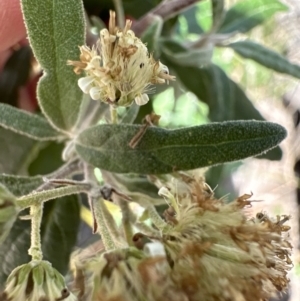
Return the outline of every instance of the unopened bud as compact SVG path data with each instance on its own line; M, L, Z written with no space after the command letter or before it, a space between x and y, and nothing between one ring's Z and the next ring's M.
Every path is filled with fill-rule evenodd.
M77 299L66 287L63 276L46 261L32 261L28 263L20 266L13 270L7 280L4 292L0 296L0 300L18 301L22 300L31 301L55 301L59 300L70 301L76 301Z

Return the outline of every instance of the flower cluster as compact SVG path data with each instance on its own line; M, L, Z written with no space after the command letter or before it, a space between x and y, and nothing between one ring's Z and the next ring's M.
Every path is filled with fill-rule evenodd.
M136 248L122 249L103 253L97 257L78 261L75 265L75 286L77 290L77 295L80 301L116 300L121 301L138 300L165 301L197 301L201 300L210 301L253 301L266 300L277 293L286 290L288 282L287 273L292 265L290 258L291 245L288 241L288 232L290 228L284 224L290 218L286 216L277 216L275 220L260 212L253 218L248 218L244 211L253 204L249 199L252 195L245 195L230 203L226 203L221 200L215 199L212 192L204 182L189 179L188 183L181 183L179 191L177 184L175 190L172 185L160 189L160 194L171 204L164 214L167 224L162 228L158 237L144 235L140 233L139 237L143 236L152 241Z
M139 106L147 103L149 99L146 93L150 91L153 84L162 84L169 80L175 80L174 76L169 75L168 68L160 62L155 60L141 40L135 36L134 32L130 29L131 25L131 21L127 20L123 30L119 29L115 24L115 13L111 11L110 14L109 28L100 31L100 38L96 46L91 49L86 46L80 46L80 61L68 61L68 64L75 66L74 72L78 74L84 69L86 76L79 79L78 83L83 92L90 95L93 100L100 100L114 106L130 106L134 100Z

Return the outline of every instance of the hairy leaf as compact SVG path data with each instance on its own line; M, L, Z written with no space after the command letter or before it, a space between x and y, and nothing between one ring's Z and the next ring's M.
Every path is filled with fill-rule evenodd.
M21 135L0 127L0 173L23 174L26 172L28 166L32 161L39 150L41 146L41 142L38 142Z
M38 99L43 112L53 126L64 131L68 131L72 129L77 119L81 102L82 94L77 84L78 77L75 75L71 67L66 66L67 59L78 60L79 56L78 46L84 44L84 35L85 31L83 10L81 1L75 0L66 0L62 1L58 0L22 0L22 7L30 43L33 49L35 56L44 70L44 74L38 85Z
M127 173L131 172L147 174L157 174L168 173L178 170L188 170L242 159L259 154L275 146L283 140L286 135L285 129L277 124L260 121L233 121L221 123L215 123L199 126L174 130L168 130L156 127L149 128L134 149L127 144L140 132L142 126L134 125L98 125L83 131L77 139L76 150L83 160L99 168L118 173Z
M17 176L5 174L0 174L0 183L1 183L7 187L15 196L19 197L23 195L31 193L34 190L42 184L43 184L43 180L41 176L30 177L22 176Z
M0 103L0 126L20 134L36 140L55 140L60 138L61 134L56 131L51 126L46 119L38 115L29 113L6 104Z
M40 175L41 174L43 175L51 173L55 171L62 166L64 162L63 161L61 157L62 152L64 148L64 144L62 143L50 142L46 147L42 149L36 157L34 161L28 166L28 172L30 176ZM48 159L51 158L51 160Z
M0 260L1 264L0 269L0 289L2 289L8 276L12 271L16 267L31 260L28 254L28 250L30 246L30 220L22 220L18 219L14 224L8 236L0 247Z
M227 11L225 18L220 28L219 33L230 33L236 31L244 33L250 30L256 26L261 24L271 18L276 12L283 11L287 11L287 6L277 0L246 0L238 2Z
M300 79L300 66L292 63L287 59L274 51L254 42L250 41L240 41L242 42L237 42L227 45L232 48L236 52L240 55L245 58L251 59L266 67L274 70L278 72L288 74Z
M65 197L49 202L48 207L45 211L43 218L43 221L41 229L42 241L42 247L44 259L50 261L54 267L64 274L67 272L69 264L69 257L76 243L78 228L79 230L80 218L80 206L78 196L72 194L71 196Z

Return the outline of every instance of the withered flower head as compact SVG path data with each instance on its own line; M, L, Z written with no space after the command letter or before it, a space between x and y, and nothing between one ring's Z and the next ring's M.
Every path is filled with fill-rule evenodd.
M132 301L136 300L145 301L149 300L186 301L185 297L174 285L169 275L170 269L165 253L164 246L160 243L149 243L144 251L138 250L134 248L123 249L107 252L85 262L77 262L75 265L75 292L77 291L78 301Z
M259 212L254 219L247 218L244 211L245 207L250 207L252 202L248 199L253 195L244 195L230 203L226 203L221 200L215 199L211 190L202 180L189 182L181 191L177 192L179 186L160 189L160 193L166 197L171 204L177 203L173 207L173 213L169 223L172 227L167 227L163 234L162 240L165 246L169 261L172 266L171 276L176 286L182 290L190 300L212 300L251 301L266 300L273 296L279 291L284 291L288 284L287 271L291 269L292 265L290 254L292 247L287 240L290 227L283 224L290 218L286 216L278 216L273 219Z
M86 46L80 46L80 61L68 61L68 64L75 66L74 72L78 74L83 70L87 76L79 79L78 84L84 93L89 94L93 100L100 100L115 106L129 106L135 100L138 105L142 105L148 102L149 99L146 93L150 91L152 84L162 84L171 80L175 80L174 76L169 75L168 68L158 61L155 61L153 57L149 52L145 44L138 38L130 28L132 22L128 19L123 30L119 29L115 24L115 13L111 11L110 14L109 28L100 31L100 38L96 46L91 49Z
M19 301L23 300L30 301L59 301L57 300L66 301L75 301L78 299L66 288L63 276L46 261L31 261L31 262L18 267L12 271L7 280L5 289L1 296L0 293L0 300L7 301Z
M287 241L289 228L285 223L289 218L288 216L278 216L274 219L260 212L253 218L248 218L244 211L246 207L251 206L250 195L243 195L231 203L226 203L221 200L215 199L211 188L201 180L197 181L189 178L186 182L175 183L168 183L166 187L160 189L159 194L165 198L170 205L164 215L167 223L160 230L156 236L148 236L142 233L135 234L133 238L136 248L123 249L107 252L93 258L81 259L75 264L75 284L79 301L197 301L201 300L210 301L263 301L286 289L288 282L287 273L292 265L290 258L291 244Z

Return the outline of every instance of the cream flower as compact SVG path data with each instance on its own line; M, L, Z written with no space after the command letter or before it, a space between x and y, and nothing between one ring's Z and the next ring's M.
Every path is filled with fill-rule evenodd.
M155 84L163 84L176 78L170 75L167 67L158 61L155 60L141 40L135 36L134 32L130 29L131 25L131 21L127 20L123 31L116 27L115 22L115 12L110 12L109 28L100 31L100 38L97 43L97 47L90 48L86 46L80 46L80 61L68 61L68 64L75 66L74 71L79 74L83 69L86 73L86 77L79 79L78 84L83 92L90 95L93 100L100 100L115 106L130 106L134 100L139 105L145 105L149 100L147 93L151 91L151 86Z
M75 301L78 299L66 288L63 276L58 271L52 267L50 263L45 261L31 261L30 263L20 266L13 270L7 280L5 289L0 299L10 301L55 301L59 300L70 301Z

